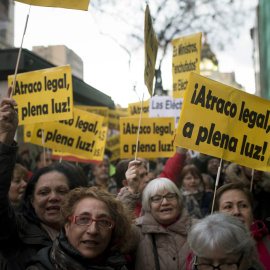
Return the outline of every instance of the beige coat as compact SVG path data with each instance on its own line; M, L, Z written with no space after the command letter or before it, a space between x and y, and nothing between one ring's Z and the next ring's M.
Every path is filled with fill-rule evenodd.
M192 222L190 217L184 208L180 220L165 228L157 222L150 212L146 212L145 215L135 220L135 227L137 235L137 242L136 251L134 252L135 260L135 270L154 270L156 269L153 249L152 234L155 234L155 237L160 266L160 270L186 270L186 261L188 256L191 251L187 242L187 234Z
M196 221L189 216L187 210L183 209L179 220L165 228L157 222L150 212L147 212L142 216L136 219L134 225L136 234L135 241L133 239L132 245L133 247L131 251L132 256L135 261L135 270L156 270L153 248L152 234L155 234L156 243L160 266L160 270L185 270L187 258L191 251L187 242L187 235L190 228ZM127 205L133 213L137 201L140 195L139 193L135 194L131 194L126 187L123 187L117 197Z

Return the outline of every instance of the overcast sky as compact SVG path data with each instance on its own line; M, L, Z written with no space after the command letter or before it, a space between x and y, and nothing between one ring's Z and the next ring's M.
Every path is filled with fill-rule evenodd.
M53 8L40 7L32 6L26 34L24 41L23 47L32 51L32 46L65 45L81 57L84 63L84 78L85 82L112 97L116 105L119 104L123 107L127 107L129 103L136 102L144 95L144 100L148 99L149 95L147 89L144 84L144 54L143 47L137 54L132 56L131 66L128 65L129 58L128 54L112 39L100 34L100 23L106 24L106 22L97 22L91 12ZM236 74L236 81L244 86L249 93L254 93L255 88L253 62L252 57L252 43L249 30L254 24L254 20L250 19L238 40L234 44L226 47L226 51L220 52L215 51L219 64L220 72L230 72L234 71ZM15 47L20 46L26 18L29 10L29 6L15 1ZM172 82L171 63L171 57L169 53L168 56L163 62L162 73L163 71L163 82L164 88L171 89ZM107 33L114 33L121 30L118 25L110 22L107 26ZM134 83L136 84L137 94L133 91Z

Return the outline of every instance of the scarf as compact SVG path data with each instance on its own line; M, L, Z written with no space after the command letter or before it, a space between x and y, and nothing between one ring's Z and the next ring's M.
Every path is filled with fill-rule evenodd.
M194 192L190 192L186 190L183 188L180 189L180 191L182 195L184 203L185 206L188 211L189 215L194 218L201 219L202 217L201 209L200 208L204 191L203 185L200 185L199 189L198 190Z
M88 259L82 256L80 252L72 247L67 240L67 239L62 231L58 237L54 242L51 251L51 260L53 263L56 270L116 270L114 269L121 270L125 270L126 261L123 255L119 254L121 253L108 252L100 258L93 260Z

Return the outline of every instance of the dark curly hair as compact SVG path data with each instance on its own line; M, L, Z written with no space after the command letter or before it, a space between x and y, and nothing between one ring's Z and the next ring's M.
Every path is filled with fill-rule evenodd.
M34 173L30 178L26 186L26 188L20 202L20 206L18 212L22 214L25 218L36 225L40 226L40 221L36 214L34 209L31 203L31 198L33 198L36 185L40 177L45 174L52 172L57 172L63 174L66 178L68 182L69 188L72 189L81 186L86 186L88 183L85 182L78 171L74 169L75 166L68 163L59 163L49 166L41 168Z
M112 251L119 250L125 252L128 248L129 243L132 242L133 237L134 233L132 225L132 214L128 208L119 200L115 198L112 194L101 188L97 187L93 187L89 188L77 188L69 192L65 198L60 211L60 218L59 223L62 228L64 228L65 224L70 223L68 217L72 216L74 212L76 204L83 199L88 198L94 198L101 201L105 203L108 208L110 215L111 219L113 220L115 225L112 231L111 241L109 246Z

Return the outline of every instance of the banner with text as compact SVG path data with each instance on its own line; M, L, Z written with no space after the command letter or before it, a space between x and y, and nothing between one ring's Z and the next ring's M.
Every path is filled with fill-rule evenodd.
M23 126L24 134L24 142L26 143L30 143L31 138L33 130L35 126L35 124L27 124Z
M149 108L149 117L174 117L175 119L175 128L176 130L178 124L181 110L183 102L183 98L175 99L169 96L155 96L150 99Z
M120 123L119 121L120 117L127 117L128 115L128 113L126 112L124 112L120 110L115 109L117 110L109 110L108 121L108 125L110 129L118 130L119 132L120 128Z
M195 72L200 74L200 69L201 47L201 41L202 33L198 33L172 40L173 52L172 65L173 87L173 98L183 98L185 94L185 91L187 87L190 72Z
M63 67L59 67L41 70L18 74L16 77L15 87L13 89L13 97L18 104L16 110L18 114L19 121L19 125L45 122L49 122L57 120L64 120L73 118L72 112L73 110L73 94L72 83L71 66L65 66ZM12 85L14 76L14 75L8 76L8 85Z
M15 1L31 5L40 6L51 7L55 7L71 9L84 10L88 10L88 8L90 0L47 0L13 0Z
M73 119L55 122L43 123L44 137L44 141L45 147L58 150L64 152L70 153L86 158L94 160L98 160L103 157L101 152L104 152L104 147L106 139L107 133L103 130L101 130L103 120L102 116L97 115L80 110L74 108L74 117ZM31 140L30 142L41 146L43 145L42 140L42 133L40 124L36 124L32 133Z
M132 103L128 104L128 113L130 117L133 116L133 117L135 116L140 117L141 108L142 102L140 101L141 102ZM142 113L142 117L148 117L149 115L149 101L151 100L147 100L143 102Z
M145 54L145 62L144 81L146 86L147 86L150 96L152 96L153 88L153 81L155 74L155 67L158 48L158 44L157 40L153 26L149 8L148 4L146 7L145 14L144 38Z
M75 162L93 164L100 164L102 163L105 149L105 144L106 140L99 140L97 144L95 146L93 150L94 151L100 152L97 158L98 159L90 159L80 156L69 153L64 152L57 150L53 150L52 153L52 159L58 160L62 160ZM101 127L101 133L107 134L107 127Z
M111 152L111 154L110 161L114 161L121 158L120 155L120 134L107 138L106 143L106 149L110 150Z
M185 95L179 123L176 133L175 141L175 145L183 147L206 154L221 158L225 160L259 170L270 170L269 164L270 160L270 138L269 134L270 128L269 120L270 112L270 101L266 100L231 87L206 78L195 73L191 73L187 90Z
M108 107L96 106L81 106L77 105L73 107L76 108L80 110L82 110L99 115L104 117L103 124L103 126L108 126L109 110L109 108Z
M137 154L138 157L146 158L167 157L171 157L175 154L175 149L173 145L174 133L174 118L170 117L154 118L149 118L143 117L141 119L139 141L138 143ZM122 159L127 158L134 158L136 151L137 133L138 135L139 118L120 118L120 151Z

